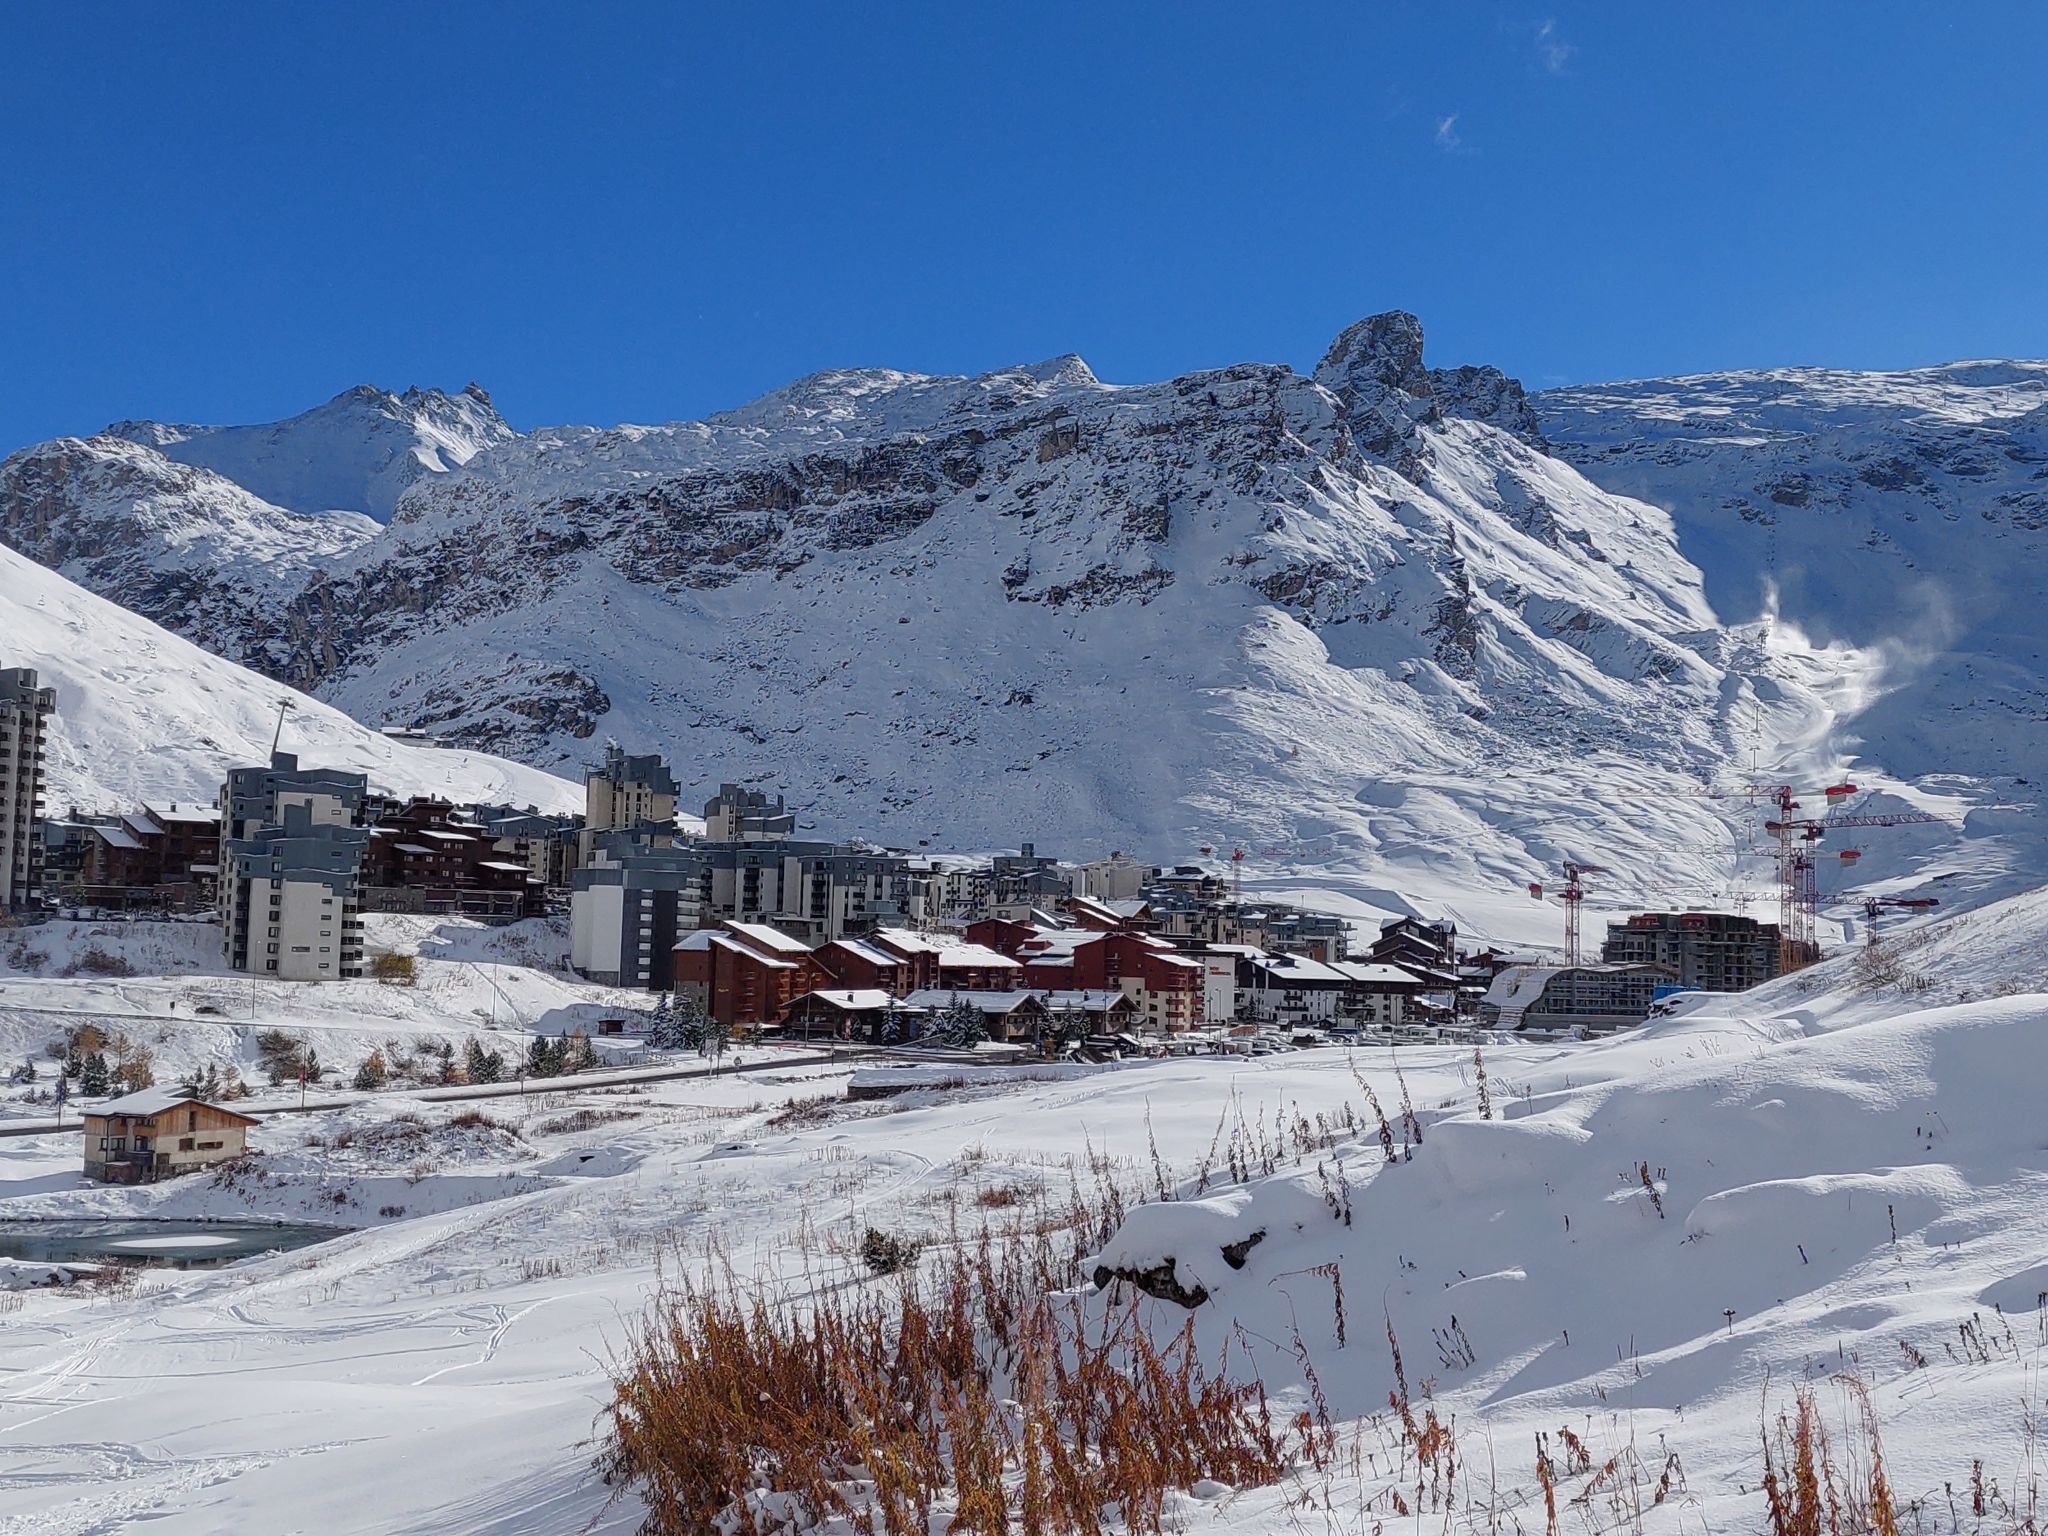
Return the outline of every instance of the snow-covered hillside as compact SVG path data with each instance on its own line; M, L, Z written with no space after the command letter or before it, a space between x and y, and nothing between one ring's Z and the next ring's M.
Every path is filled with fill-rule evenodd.
M405 489L424 476L445 474L465 464L480 450L515 438L480 385L472 383L456 395L414 387L400 394L360 385L311 410L279 422L245 426L173 425L147 421L119 421L102 434L150 446L170 460L211 470L276 506L303 513L351 511L385 522Z
M364 771L381 790L565 809L581 806L581 792L564 780L526 766L468 750L440 750L394 741L323 703L219 658L8 550L0 547L0 656L5 665L32 667L58 692L58 709L49 733L47 802L54 812L71 805L105 810L132 807L144 798L213 802L227 767L265 762L278 721L280 701L290 700L282 745L324 766Z

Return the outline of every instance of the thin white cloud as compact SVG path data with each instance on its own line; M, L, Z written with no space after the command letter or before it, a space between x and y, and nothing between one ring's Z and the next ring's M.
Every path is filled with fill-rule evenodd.
M1441 118L1437 122L1434 134L1434 141L1439 148L1448 152L1454 152L1461 147L1462 141L1456 129L1459 114L1452 113Z
M1546 19L1538 28L1536 34L1537 55L1544 68L1550 73L1561 74L1565 72L1569 61L1577 50L1574 46L1564 40L1559 33L1554 19Z

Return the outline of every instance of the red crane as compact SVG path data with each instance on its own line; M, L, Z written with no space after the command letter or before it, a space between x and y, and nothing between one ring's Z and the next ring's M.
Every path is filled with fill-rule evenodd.
M1582 960L1580 910L1585 894L1583 879L1585 875L1613 873L1608 867L1566 860L1561 864L1564 880L1560 894L1565 910L1565 965L1578 966ZM1542 899L1545 888L1541 882L1530 882L1527 888L1533 899Z
M1780 785L1771 797L1778 814L1765 822L1765 830L1775 838L1780 900L1780 973L1801 969L1820 958L1814 925L1819 902L1816 877L1818 857L1814 847L1830 831L1861 827L1890 827L1913 824L1946 823L1947 818L1912 810L1871 814L1837 814L1833 808L1859 794L1858 787L1845 781L1820 791L1829 808L1820 819L1795 815L1802 805L1789 785Z

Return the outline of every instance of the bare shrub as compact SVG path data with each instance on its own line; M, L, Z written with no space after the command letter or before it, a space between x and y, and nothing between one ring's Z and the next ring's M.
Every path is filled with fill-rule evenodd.
M91 976L114 977L129 977L135 974L134 967L125 958L111 954L92 944L74 956L59 974L64 977Z
M1276 1482L1292 1459L1259 1388L1208 1375L1195 1355L1192 1325L1164 1346L1156 1345L1133 1309L1114 1311L1093 1329L1076 1301L1053 1295L1065 1275L1044 1244L992 1243L986 1233L929 1283L907 1273L894 1284L787 1304L684 1284L664 1292L618 1366L599 1467L611 1483L637 1488L648 1506L642 1529L656 1536L764 1528L757 1516L777 1507L776 1529L810 1530L838 1517L857 1531L925 1531L942 1503L958 1536L1006 1536L1011 1530L1102 1532L1107 1509L1135 1536L1158 1536L1166 1527L1168 1494L1207 1478L1242 1488Z

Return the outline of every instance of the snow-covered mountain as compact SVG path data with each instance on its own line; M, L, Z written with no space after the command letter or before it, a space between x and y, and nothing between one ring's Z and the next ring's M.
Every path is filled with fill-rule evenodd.
M2039 597L2048 562L2048 362L1974 362L1891 374L1802 369L1731 373L1559 390L1536 396L1536 410L1554 451L1609 489L1650 501L1673 514L1681 547L1704 573L1707 598L1730 625L1774 614L1819 645L1850 645L1883 658L1878 694L1857 710L1853 731L1900 774L2037 777L2048 758L2048 632Z
M515 438L482 387L473 382L456 395L414 387L399 395L368 385L356 386L311 410L279 422L241 426L174 425L147 421L119 421L102 433L152 447L174 462L210 469L277 507L304 513L351 511L385 522L405 490L424 476L450 473L483 449Z
M228 658L277 672L292 646L284 637L293 600L316 575L376 536L379 525L358 513L297 513L269 504L219 473L171 461L154 448L104 434L90 439L63 438L20 451L0 463L0 540L89 589Z
M282 744L314 763L366 772L374 786L388 792L572 809L582 804L578 787L531 768L467 750L439 750L392 740L324 704L215 656L18 555L0 547L0 652L8 666L31 666L59 695L49 737L47 805L56 813L71 805L100 809L129 809L144 798L212 802L227 767L265 762L283 701L289 699Z
M1813 375L1754 422L1723 401L1670 409L1664 392L1756 389L1692 380L1530 397L1494 368L1429 368L1415 317L1394 312L1348 327L1312 374L1252 363L1148 385L1110 386L1072 356L966 379L863 369L818 374L704 422L508 433L449 472L417 476L382 529L272 556L250 538L197 602L154 581L172 546L108 564L125 520L88 474L41 473L55 447L90 465L109 439L31 449L0 468L0 538L186 633L368 720L414 722L546 768L580 765L606 737L667 752L688 786L740 779L784 787L821 832L865 832L902 845L1003 846L1030 837L1074 855L1118 847L1161 859L1242 841L1268 877L1387 904L1507 902L1566 856L1612 865L1617 898L1726 899L1739 876L1753 807L1729 788L1755 770L1804 783L1842 774L2006 840L2036 797L2013 777L2038 738L2041 671L2026 612L1967 632L1939 667L2002 670L2000 733L1925 751L1937 732L1900 702L1939 641L1908 603L1914 572L2037 569L2035 370L1989 364L1926 376ZM1930 402L1889 453L1936 489L1911 507L1922 526L1869 545L1870 582L1786 582L1784 572L1890 521L1907 470L1881 467L1886 411L1905 398ZM1704 485L1779 485L1786 453L1847 431L1832 480L1810 462L1806 506L1762 498L1779 528L1696 494ZM1880 880L1969 869L1996 885L2005 853L1950 859L1951 829L1900 829L1859 870ZM276 504L254 514L217 475L193 494L194 516L295 517ZM1756 600L1776 550L1779 607ZM1824 511L1813 488L1824 479L1850 510ZM158 456L146 484L182 469ZM1684 435L1696 415L1728 428Z

